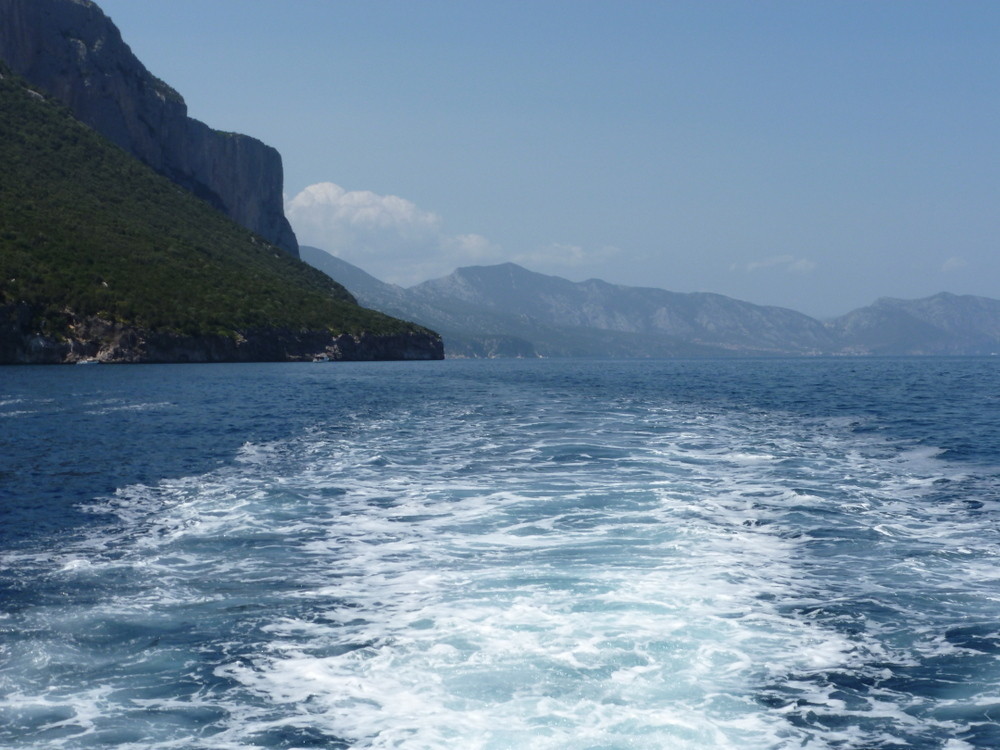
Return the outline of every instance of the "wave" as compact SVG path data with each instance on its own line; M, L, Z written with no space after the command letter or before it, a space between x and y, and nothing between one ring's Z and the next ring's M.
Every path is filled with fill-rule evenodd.
M807 419L777 411L727 409L623 396L604 406L567 396L455 408L434 404L307 430L295 439L245 445L233 464L199 476L126 487L87 509L112 519L60 548L5 553L3 566L35 587L30 606L15 607L3 617L0 738L8 746L232 747L483 748L967 748L986 746L993 735L1000 629L994 624L997 583L996 477L972 465L949 463L937 448L897 441L858 427L858 419Z

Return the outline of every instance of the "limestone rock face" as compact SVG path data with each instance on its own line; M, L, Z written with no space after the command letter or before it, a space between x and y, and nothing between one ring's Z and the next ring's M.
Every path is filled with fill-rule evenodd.
M441 337L429 332L415 332L392 334L334 334L324 331L273 329L243 331L233 336L217 335L186 336L181 334L151 331L110 321L95 316L75 317L69 336L56 338L33 331L30 325L30 310L23 304L12 310L0 308L0 364L70 364L83 362L114 363L163 363L341 361L437 360L445 358Z
M250 136L218 132L187 116L187 105L178 93L150 73L135 56L109 18L91 0L0 0L0 58L16 73L68 106L75 116L165 176L215 206L243 226L298 257L298 242L283 212L283 174L280 153Z

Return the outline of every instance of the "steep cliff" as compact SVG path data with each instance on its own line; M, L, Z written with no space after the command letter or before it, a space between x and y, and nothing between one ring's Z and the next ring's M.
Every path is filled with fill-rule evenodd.
M325 275L267 243L117 147L78 120L65 107L46 98L0 66L0 364L56 363L92 360L104 362L182 362L331 360L438 359L444 356L440 337L426 329L362 308L344 288Z
M122 39L119 31L95 3L85 0L0 0L0 58L18 75L68 106L76 117L159 172L228 215L231 219L297 257L299 245L283 211L281 158L277 151L248 136L218 132L187 116L187 106L180 95L146 69Z

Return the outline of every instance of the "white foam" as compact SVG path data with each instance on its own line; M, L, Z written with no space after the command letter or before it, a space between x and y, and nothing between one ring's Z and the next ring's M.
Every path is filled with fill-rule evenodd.
M118 524L33 561L68 580L101 579L105 593L85 608L47 611L33 626L50 634L113 625L136 626L132 644L112 657L127 673L107 669L95 654L38 641L47 661L32 666L28 652L14 654L24 671L4 679L30 681L76 660L115 686L102 694L73 693L67 684L44 699L73 713L43 727L97 731L138 705L151 713L219 709L214 747L254 747L260 733L310 729L369 748L522 747L819 748L873 745L932 721L907 714L908 695L874 688L850 702L829 676L847 672L879 686L899 668L960 649L939 635L940 622L890 590L915 581L947 598L964 573L974 582L963 589L971 611L998 578L995 549L985 558L964 554L977 522L921 503L948 468L932 449L901 450L878 438L859 438L834 425L808 424L778 415L735 415L690 407L568 416L569 402L545 405L537 423L402 415L328 435L314 429L295 441L242 447L236 465L201 476L123 488L99 508ZM204 683L194 695L145 698L128 692L155 683L178 662ZM905 633L853 607L895 605L912 627ZM220 628L213 641L171 642L170 632L200 625ZM841 719L839 730L790 720L807 714ZM190 744L165 725L159 746Z

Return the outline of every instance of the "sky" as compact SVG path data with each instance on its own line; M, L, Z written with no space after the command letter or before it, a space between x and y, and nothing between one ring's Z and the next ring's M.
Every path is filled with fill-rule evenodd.
M247 133L279 149L284 160L286 211L301 243L322 247L386 281L406 286L449 273L457 267L514 261L541 273L683 292L707 291L829 318L887 297L921 298L943 291L1000 298L1000 4L991 0L656 0L110 0L98 0L145 66L184 95L191 115L217 129Z

